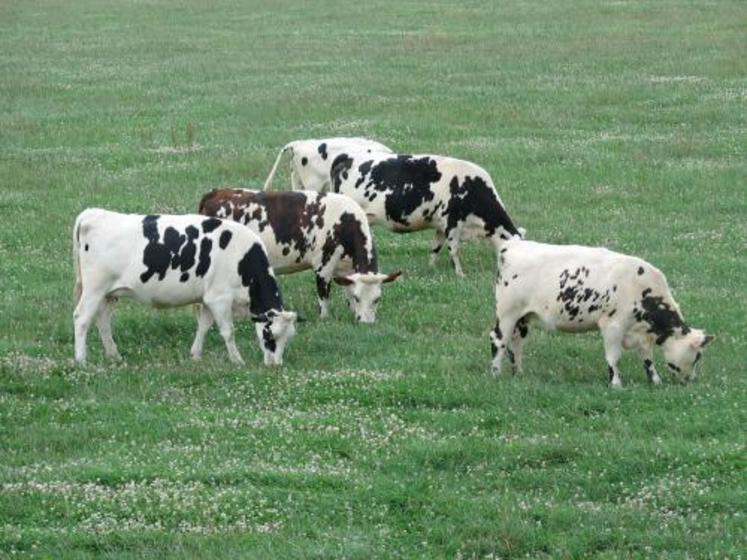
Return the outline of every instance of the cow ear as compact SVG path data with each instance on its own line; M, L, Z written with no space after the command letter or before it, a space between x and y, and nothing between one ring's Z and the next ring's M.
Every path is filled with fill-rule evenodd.
M266 313L262 313L264 314L256 315L252 315L251 318L252 322L257 323L269 322L268 321L268 317Z
M713 335L705 335L700 345L701 348L704 347L711 342L717 338Z
M382 283L387 283L391 282L395 280L400 276L402 275L402 271L398 271L388 274L382 281Z
M338 284L342 286L347 286L353 284L353 280L352 280L348 277L336 276L338 277L334 277L334 281Z

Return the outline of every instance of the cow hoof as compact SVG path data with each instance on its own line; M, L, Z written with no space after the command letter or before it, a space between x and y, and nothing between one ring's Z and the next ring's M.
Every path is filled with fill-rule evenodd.
M650 381L652 385L661 385L662 383L662 382L661 378L657 375L658 376L653 377Z
M106 358L108 359L115 362L119 362L123 361L123 358L118 352L107 355Z
M202 357L201 354L191 354L191 359L196 362L198 362L200 361Z
M622 389L622 385L620 381L616 381L618 382L611 382L609 386L611 387L609 388L615 389L617 390Z

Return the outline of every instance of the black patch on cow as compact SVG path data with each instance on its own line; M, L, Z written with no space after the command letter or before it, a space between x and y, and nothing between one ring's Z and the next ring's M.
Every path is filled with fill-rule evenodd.
M644 273L644 268L641 266L640 266L637 271L638 276L639 275L643 275Z
M224 230L221 234L219 240L219 245L221 249L226 249L231 239L233 234L230 230Z
M634 316L637 321L649 324L648 332L656 335L656 344L660 345L673 335L675 330L679 329L682 334L687 334L690 330L677 311L670 306L661 296L650 296L651 289L647 289L642 292L642 298L640 302L640 307L634 307Z
M528 334L528 323L526 318L521 318L517 323L516 330L517 328L521 337L522 338L526 338Z
M270 352L275 353L277 346L276 341L272 333L271 328L271 323L269 322L264 325L262 331L262 335L264 346L264 348Z
M308 163L308 159L305 155L303 158L302 156L301 162L302 166L306 166Z
M559 292L556 300L563 303L560 313L567 313L568 318L572 320L579 316L579 322L582 322L583 309L585 305L585 312L590 314L607 308L611 298L610 288L602 292L584 285L591 271L585 266L581 266L571 273L569 269L563 270L559 276Z
M362 163L358 168L360 175L355 185L356 189L360 187L366 180L369 173L372 167L373 160L369 160ZM375 192L371 192L370 194L366 194L367 198L371 201L375 198L376 194Z
M340 258L349 257L352 261L354 271L359 273L378 272L377 256L375 246L371 246L370 257L367 246L369 242L373 245L373 238L366 235L362 222L349 212L343 212L340 216L339 221L332 226L328 233L322 248L322 265L329 263L337 247L343 247L343 252Z
M173 255L178 256L182 245L183 245L186 240L186 236L180 233L173 227L170 226L165 229L163 242L166 247ZM173 269L178 266L178 258L173 258L171 263Z
M614 316L617 310L616 309L613 309L608 313L608 317L610 317Z
M89 245L86 243L84 247L84 251L86 251L86 253L89 249Z
M653 382L654 376L653 361L650 359L646 358L645 360L644 358L644 366L649 382Z
M611 383L615 375L614 374L614 369L613 367L608 365L609 382Z
M416 209L425 203L433 200L434 194L431 185L441 179L442 175L438 169L436 161L428 157L416 158L409 155L400 155L381 161L363 170L370 169L365 195L369 196L377 191L383 193L385 197L385 208L387 219L405 226L409 225L409 219Z
M140 278L143 283L149 282L150 278L157 274L159 280L163 280L171 262L171 251L163 244L159 243L160 236L158 230L158 221L161 216L155 215L149 215L144 217L142 224L143 235L148 241L143 251L143 263L146 267L146 271L140 274Z
M178 259L179 267L182 272L185 272L194 266L197 249L195 241L199 236L199 230L194 226L190 225L185 228L185 233L187 237L187 241L180 253Z
M144 217L142 224L143 224L143 235L150 241L156 242L159 240L158 225L158 220L160 219L160 215L148 215Z
M283 303L279 288L276 280L270 273L271 268L266 253L259 244L255 242L238 264L238 272L241 278L243 286L248 287L250 299L250 312L254 315L261 315L273 309L282 311Z
M493 331L498 339L501 340L503 337L502 332L500 328L500 324L499 319L496 319L496 323L494 328Z
M199 230L191 225L187 226L183 234L170 225L164 231L163 242L161 242L158 230L158 222L160 216L150 215L143 218L143 235L149 240L143 252L143 263L147 270L140 275L141 282L145 283L156 274L159 280L163 280L169 268L174 269L180 268L181 272L180 281L185 283L189 278L187 271L194 267L196 250L195 240L199 237Z
M491 354L494 359L497 354L498 350L498 348L495 344L491 338Z
M334 192L339 193L342 181L348 179L348 173L354 161L348 155L343 153L336 157L333 161L330 171L330 176Z
M327 149L327 144L325 143L321 143L323 144L320 144L317 151L321 156L323 160L327 160L328 156Z
M317 295L320 300L327 300L330 295L331 282L317 274L316 275L316 279Z
M202 222L202 228L204 233L209 233L218 228L222 223L220 219L214 218L212 217L207 219Z
M670 362L667 363L667 364L669 368L679 373L681 372L681 369L677 366L674 364Z
M511 236L520 234L505 209L500 202L495 189L480 177L465 177L461 185L456 175L449 184L451 196L446 210L447 220L446 235L470 216L474 216L484 221L485 235L490 238L498 233L504 240Z
M213 243L211 239L207 238L203 238L200 247L199 260L197 268L195 272L196 276L203 277L207 272L211 263L210 253L211 253Z

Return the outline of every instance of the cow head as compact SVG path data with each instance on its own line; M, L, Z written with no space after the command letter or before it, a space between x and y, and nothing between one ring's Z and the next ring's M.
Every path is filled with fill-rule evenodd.
M376 273L354 273L346 276L334 278L335 282L344 287L349 304L359 321L365 323L371 323L375 322L377 306L381 298L382 285L396 280L403 272L399 271L390 274Z
M252 317L261 348L264 354L264 364L268 366L282 365L284 350L290 340L296 333L296 322L302 321L295 312L285 311L278 311L273 309L260 315Z
M663 350L668 368L678 382L685 383L694 380L696 376L696 371L695 366L701 357L702 349L715 338L711 335L706 335L701 329L688 329L686 332L677 334L668 338L663 345Z

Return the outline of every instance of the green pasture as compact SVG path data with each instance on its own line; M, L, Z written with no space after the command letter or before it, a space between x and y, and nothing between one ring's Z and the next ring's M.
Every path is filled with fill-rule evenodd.
M747 4L739 0L428 2L70 0L0 2L0 558L451 558L741 558L747 548L747 376ZM627 354L620 365L624 390L610 391L599 335L529 334L523 376L494 379L489 372L495 257L488 245L474 241L465 247L465 280L457 280L443 254L435 270L427 267L431 233L399 235L375 229L383 270L404 270L401 280L386 287L376 325L357 325L335 289L330 320L318 320L313 277L308 272L280 278L287 305L307 316L278 370L264 368L252 325L239 326L239 345L248 366L231 367L217 330L210 333L202 363L188 359L196 322L191 310L158 311L120 303L112 326L124 363L106 363L95 329L89 338L89 366L73 367L71 229L77 212L92 206L137 213L195 212L201 194L217 185L260 187L281 145L295 138L369 136L399 151L447 154L473 161L488 169L513 219L538 241L600 245L641 256L663 270L688 322L718 336L705 354L696 384L649 387L639 357Z

